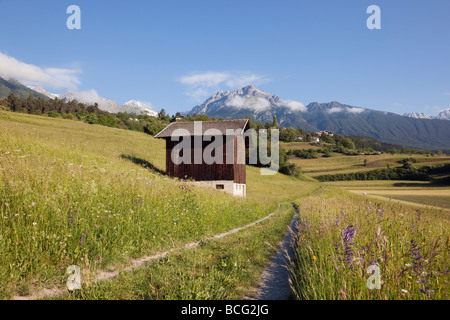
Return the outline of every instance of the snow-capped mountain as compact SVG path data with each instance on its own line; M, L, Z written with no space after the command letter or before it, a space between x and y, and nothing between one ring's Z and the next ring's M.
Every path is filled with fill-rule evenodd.
M98 93L94 90L75 92L68 92L61 94L54 94L48 92L42 88L38 87L28 86L28 88L46 96L51 99L57 98L64 101L68 102L73 100L77 100L78 102L93 105L97 102L99 109L113 113L123 112L128 113L141 114L145 114L156 117L158 114L158 112L154 110L152 105L153 104L134 100L130 100L122 105L113 100L104 98L98 95Z
M99 109L113 113L121 112L121 105L113 100L107 99L99 96L95 90L88 90L90 91L72 92L67 92L58 96L58 99L68 102L74 100L83 103L91 105L98 104Z
M153 104L144 102L133 100L131 100L127 102L122 106L126 111L122 111L122 112L133 113L137 113L135 114L142 113L147 114L147 115L156 117L158 116L158 112L154 110L152 105Z
M273 120L273 113L277 115L280 125L288 126L292 123L288 120L289 116L283 117L292 113L306 111L306 107L300 102L289 100L285 100L279 97L260 90L251 85L232 91L220 91L214 94L201 104L194 107L190 112L192 114L207 114L216 117L221 117L226 118L231 116L234 118L244 118L249 115L254 119L264 123ZM303 118L296 118L297 124L305 124Z
M420 119L433 119L446 120L450 120L450 108L445 110L444 110L441 112L436 116L431 116L425 113L406 113L402 116L413 118Z
M58 94L55 94L48 92L47 91L40 87L30 86L26 86L30 89L34 91L42 94L46 96L51 99L58 97Z
M406 113L402 116L418 119L432 119L433 117L425 113L421 113L414 112L410 113Z
M447 109L439 113L439 115L435 118L439 119L444 120L450 120L450 108L448 109Z
M250 116L254 122L260 121L264 124L272 121L275 115L279 126L300 128L310 131L317 131L326 130L345 135L372 137L386 143L395 144L422 149L441 149L450 150L450 142L447 138L450 134L450 125L445 121L434 119L425 119L408 117L389 112L381 111L347 105L334 101L327 103L312 102L306 106L299 102L290 100L285 100L279 97L260 90L253 86L248 86L232 91L219 91L191 110L189 114L206 114L212 117L227 119L241 119ZM440 119L445 119L448 113L443 112Z

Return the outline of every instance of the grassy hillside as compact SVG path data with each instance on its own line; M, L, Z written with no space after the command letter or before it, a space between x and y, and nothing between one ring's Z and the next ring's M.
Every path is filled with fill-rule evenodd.
M142 133L59 119L0 111L0 280L1 286L0 297L7 297L17 293L26 294L34 287L65 285L65 269L71 264L93 271L124 263L134 257L151 254L252 222L274 211L280 201L292 200L317 189L318 183L299 180L278 174L274 176L260 176L258 168L248 167L248 199L237 199L220 191L193 187L189 182L177 181L163 175L165 159L164 142Z

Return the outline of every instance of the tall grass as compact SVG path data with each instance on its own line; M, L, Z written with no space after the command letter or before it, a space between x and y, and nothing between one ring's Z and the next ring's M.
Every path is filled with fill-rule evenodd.
M22 115L14 115L0 118L0 297L7 297L17 293L26 295L35 286L64 285L66 267L74 264L83 269L107 268L112 265L124 262L133 257L145 255L249 223L269 213L267 207L254 201L239 199L217 191L203 188L194 188L189 182L177 181L146 169L121 156L133 152L133 156L158 164L164 157L163 144L146 135L122 130Z
M298 203L301 217L296 242L296 258L292 265L292 286L297 299L448 299L449 277L449 211L445 209L421 208L397 204L387 201L380 201L353 195L340 191L332 190L320 196L311 197ZM382 287L369 289L368 282L374 284L376 277L369 268L371 266L378 268Z
M280 201L286 201L311 192L319 187L316 182L302 181L281 175L261 177L257 168L248 167L248 199L240 199L218 191L193 186L188 182L171 179L158 173L164 170L165 151L163 142L141 133L59 119L0 112L0 299L17 294L27 295L37 287L64 286L66 278L65 272L68 266L77 265L83 270L110 269L133 258L152 254L240 226L256 220L274 211Z

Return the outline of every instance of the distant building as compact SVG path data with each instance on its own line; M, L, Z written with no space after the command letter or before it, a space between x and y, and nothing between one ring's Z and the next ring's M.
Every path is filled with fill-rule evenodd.
M313 143L319 143L320 141L321 140L317 137L311 137L310 142Z
M202 185L206 185L216 189L223 190L236 196L246 197L246 174L245 155L247 146L245 142L244 134L249 128L248 118L239 120L209 121L197 121L196 124L201 123L201 133L196 133L194 127L194 122L178 121L174 121L161 131L154 137L165 139L166 143L166 174L171 177L183 179L192 179ZM222 134L221 146L219 157L222 161L219 163L206 164L203 156L200 163L195 163L194 152L196 151L194 137L202 136L201 149L202 155L207 147L212 143L217 143L207 131L211 132L211 128ZM177 147L181 140L181 136L184 142L185 137L190 137L190 162L186 163L179 161L173 161L178 159L173 159L174 153L176 158L180 153ZM232 163L227 162L228 143L231 138L233 143L232 147ZM233 134L228 133L232 130Z
M330 136L330 137L334 136L334 133L326 130L321 130L323 131L318 131L315 133L319 136L323 135Z
M172 118L171 121L171 122L182 121L186 119L182 116L176 116Z
M334 136L334 133L331 132L326 130L321 130L323 131L319 131L315 133L319 136L325 135L330 136L332 136L330 137Z

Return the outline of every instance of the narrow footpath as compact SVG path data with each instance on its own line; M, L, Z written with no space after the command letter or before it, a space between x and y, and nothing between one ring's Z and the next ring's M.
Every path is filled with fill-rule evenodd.
M290 274L289 269L289 259L294 260L294 250L292 245L294 236L297 231L296 227L299 219L299 213L296 208L296 212L281 243L278 245L278 249L275 255L273 256L269 265L263 272L256 294L252 297L245 298L247 299L268 300L289 300L293 298L291 288L289 282L289 278Z

